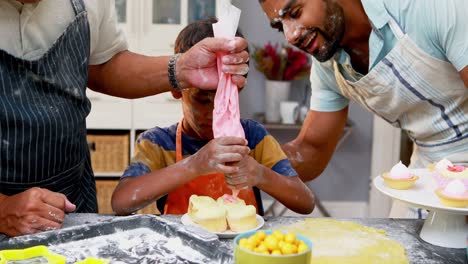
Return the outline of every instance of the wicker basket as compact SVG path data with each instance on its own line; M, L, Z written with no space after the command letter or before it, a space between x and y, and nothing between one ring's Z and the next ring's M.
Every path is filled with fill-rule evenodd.
M129 164L129 134L119 135L100 135L88 134L87 137L88 144L91 146L90 153L91 151L91 159L93 170L96 172L117 172L121 173L126 169Z
M119 181L117 180L96 180L97 196L99 212L101 214L109 214L114 213L111 206L111 201L112 195ZM160 215L161 213L157 210L155 201L144 208L136 212L138 214L151 214Z

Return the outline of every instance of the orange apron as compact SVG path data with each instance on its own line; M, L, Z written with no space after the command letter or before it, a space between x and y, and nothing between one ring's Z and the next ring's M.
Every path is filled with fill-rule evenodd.
M227 187L224 177L224 173L213 173L215 174L202 175L189 182L169 193L164 208L164 214L186 214L188 208L190 196L194 194L201 196L209 196L216 200L219 197L225 194L231 194L232 190ZM247 205L252 205L256 207L258 213L258 207L252 187L248 189L244 189L240 191L238 197L244 200ZM182 120L178 125L176 135L176 162L182 161Z

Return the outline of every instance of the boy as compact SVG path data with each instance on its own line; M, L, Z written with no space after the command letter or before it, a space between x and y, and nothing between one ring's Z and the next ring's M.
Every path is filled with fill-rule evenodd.
M306 214L314 209L314 198L312 193L297 175L277 141L257 122L250 120L240 120L247 138L225 137L213 139L212 122L215 92L193 88L179 92L172 91L174 98L181 99L184 117L182 121L167 128L153 128L143 133L136 142L135 153L131 165L127 168L113 194L112 201L113 210L119 215L129 214L157 200L158 209L166 214L183 214L187 212L189 197L193 194L210 196L216 199L224 194L232 192L230 188L241 189L239 196L248 204L256 206L258 213L262 215L263 211L259 189L263 190L295 212ZM192 23L182 30L175 43L175 52L179 53L187 50L198 42L207 37L213 36L212 24L216 22L215 18Z

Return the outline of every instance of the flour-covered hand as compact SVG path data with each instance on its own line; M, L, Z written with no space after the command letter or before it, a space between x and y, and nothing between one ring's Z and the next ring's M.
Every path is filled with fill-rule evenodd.
M70 212L74 211L76 207L63 194L50 191L49 190L35 187L23 192L11 196L3 197L0 203L0 232L10 236L16 236L28 234L32 234L44 231L52 230L61 228L66 212Z
M234 165L225 165L228 164L233 164L239 162L249 153L249 149L247 146L247 142L244 138L232 137L221 137L219 138L213 139L202 148L195 154L190 157L186 162L190 162L190 165L197 175L202 175L220 172L227 173L234 173L240 169Z
M239 168L237 172L231 173L225 173L225 180L228 187L232 189L240 189L252 187L258 185L263 179L264 171L262 165L258 163L255 159L248 155L240 161L231 165Z

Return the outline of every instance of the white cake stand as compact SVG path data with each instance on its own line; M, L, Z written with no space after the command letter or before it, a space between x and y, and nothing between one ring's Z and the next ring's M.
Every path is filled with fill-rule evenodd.
M427 209L430 213L425 221L420 234L421 239L434 245L450 248L467 248L468 226L465 219L465 215L468 215L468 208L461 208L447 207L441 204L435 192L436 186L429 171L425 169L416 169L410 171L415 175L419 176L420 178L413 187L408 190L398 190L387 187L384 183L382 177L378 176L373 180L373 184L378 190L394 199L402 202L414 207Z

